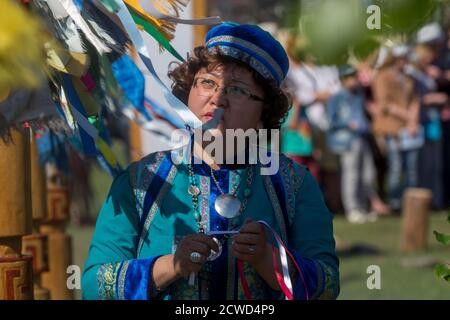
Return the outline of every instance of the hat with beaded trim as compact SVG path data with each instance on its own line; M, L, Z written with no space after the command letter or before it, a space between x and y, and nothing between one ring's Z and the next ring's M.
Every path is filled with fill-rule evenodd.
M282 46L270 33L255 25L231 23L232 22L225 22L213 28L207 33L205 41L206 47L210 50L220 49L220 53L246 63L266 79L270 79L275 81L278 86L284 79L288 71L289 65L287 54Z

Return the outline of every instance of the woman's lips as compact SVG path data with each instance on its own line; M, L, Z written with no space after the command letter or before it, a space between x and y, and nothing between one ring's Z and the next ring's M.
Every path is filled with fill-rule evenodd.
M206 121L209 121L214 118L214 114L211 112L207 112L209 113L204 114L202 118Z
M209 113L205 113L202 117L202 121L203 119L206 123L207 122L214 118L214 113L212 112L207 112ZM222 115L219 120L219 121L223 121L224 120L224 116L222 113Z

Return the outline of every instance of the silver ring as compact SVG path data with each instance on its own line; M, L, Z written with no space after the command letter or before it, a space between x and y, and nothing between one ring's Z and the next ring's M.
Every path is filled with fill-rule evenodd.
M195 251L190 254L190 258L191 262L196 263L200 263L202 258L202 256L199 252L195 252Z
M253 245L249 245L248 249L251 253L255 252L255 246Z

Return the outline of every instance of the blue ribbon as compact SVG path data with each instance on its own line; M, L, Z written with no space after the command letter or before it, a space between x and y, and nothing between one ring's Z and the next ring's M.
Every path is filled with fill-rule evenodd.
M83 116L87 118L86 112L80 100L72 83L72 79L70 75L63 73L63 87L67 96L68 100L73 107ZM81 126L78 126L80 137L82 144L84 153L89 156L97 156L97 149L95 145L94 140Z
M123 91L126 97L139 112L145 116L146 120L151 120L151 117L147 111L144 106L145 79L142 73L129 57L126 55L124 55L112 63L112 70L113 74L117 81L120 87Z

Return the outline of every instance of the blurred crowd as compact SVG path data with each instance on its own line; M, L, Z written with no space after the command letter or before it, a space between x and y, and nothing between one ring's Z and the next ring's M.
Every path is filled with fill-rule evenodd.
M350 223L362 223L374 221L381 215L393 214L401 212L403 194L406 188L428 188L432 194L431 206L434 211L450 207L450 27L444 28L435 22L422 27L415 36L413 43L403 43L399 41L389 41L376 52L365 60L337 66L318 65L314 58L301 49L298 39L292 37L285 43L292 63L284 88L292 95L293 104L282 131L281 151L296 161L307 166L321 186L330 210L334 212L343 212Z

